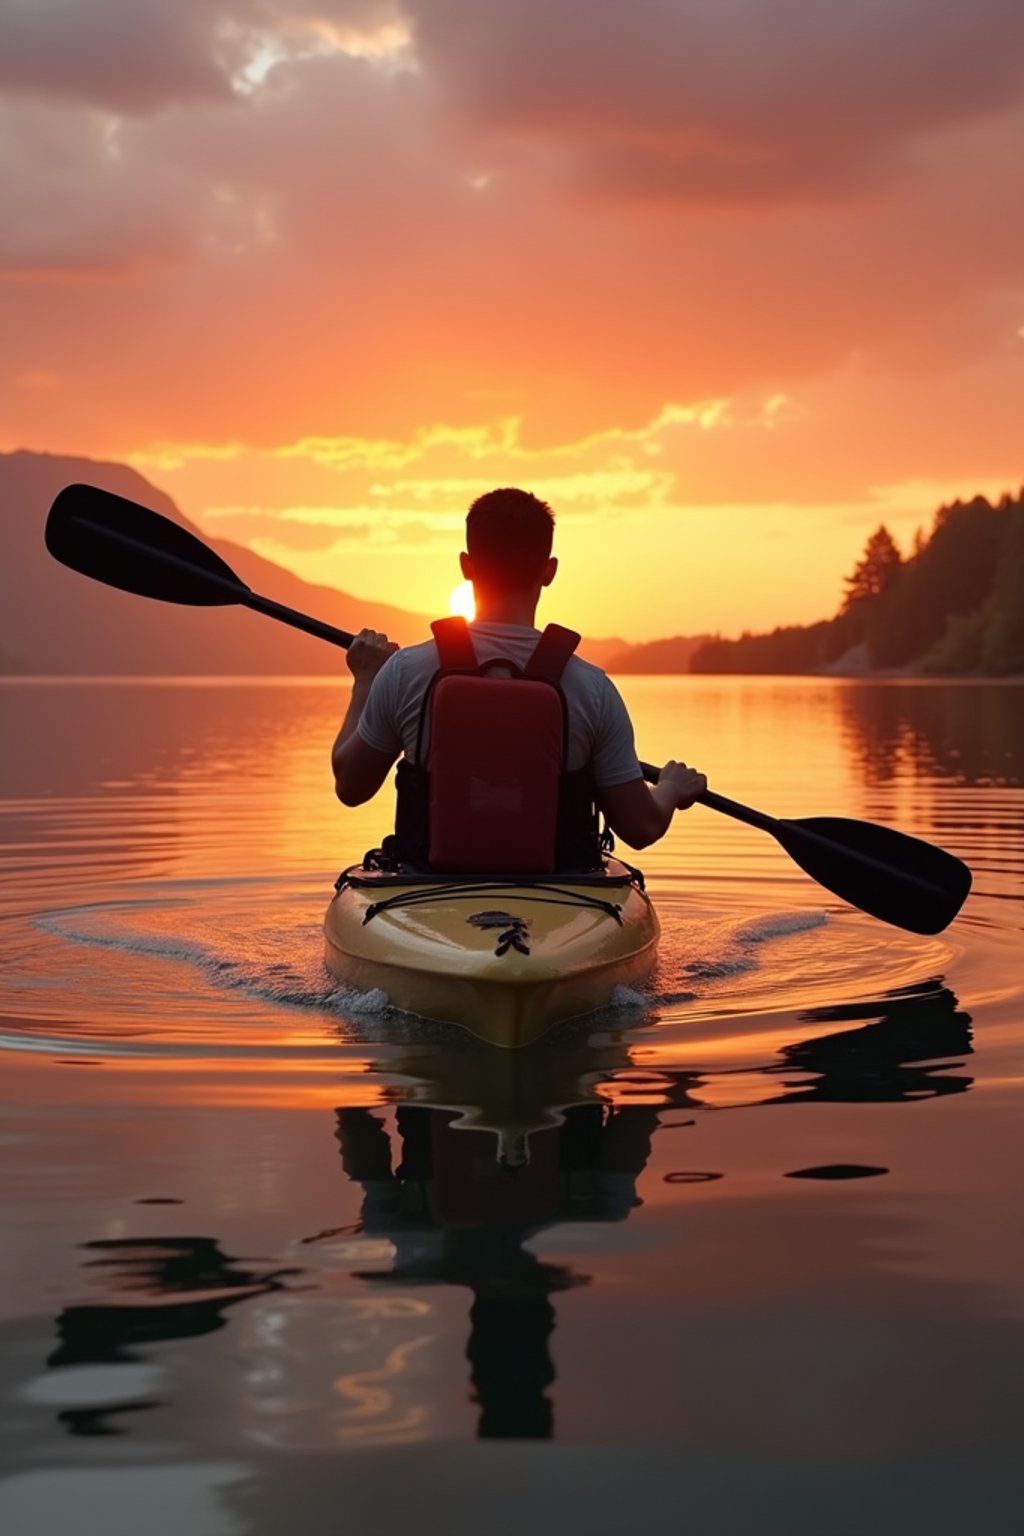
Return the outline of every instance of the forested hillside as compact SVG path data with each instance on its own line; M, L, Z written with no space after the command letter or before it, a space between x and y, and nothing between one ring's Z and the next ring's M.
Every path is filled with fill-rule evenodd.
M779 628L768 634L745 634L738 640L711 639L691 658L691 671L707 673L784 673L906 670L928 674L969 673L1000 676L1024 671L1024 489L1016 498L1006 495L994 506L982 496L939 508L929 535L919 534L910 553L904 555L884 525L871 534L859 563L848 578L840 610L833 618L808 626Z

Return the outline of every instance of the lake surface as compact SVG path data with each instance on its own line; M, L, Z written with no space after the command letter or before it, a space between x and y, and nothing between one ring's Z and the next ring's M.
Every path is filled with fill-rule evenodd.
M905 934L846 908L801 873L769 837L697 807L640 858L664 925L660 963L647 991L513 1054L334 989L323 967L319 923L337 873L389 830L390 791L356 812L334 801L327 759L346 690L319 682L0 683L0 1059L3 1071L0 1280L0 1527L7 1536L266 1536L395 1530L620 1532L625 1524L718 1533L1020 1532L1024 1292L1020 1181L1024 1064L1024 689L1008 684L866 683L811 679L622 679L644 758L693 761L721 792L778 815L840 814L883 822L942 844L972 865L976 888L952 929L932 939ZM526 1137L529 1165L511 1174L498 1157Z

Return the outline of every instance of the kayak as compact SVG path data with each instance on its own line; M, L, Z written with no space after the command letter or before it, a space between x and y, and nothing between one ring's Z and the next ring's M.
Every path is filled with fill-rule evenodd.
M598 873L545 879L462 879L389 873L358 865L343 872L325 918L325 959L336 980L361 991L382 990L392 1006L427 1018L461 1025L483 1040L504 1048L524 1047L556 1023L589 1013L610 1003L617 987L641 981L653 965L660 926L639 872L611 857Z

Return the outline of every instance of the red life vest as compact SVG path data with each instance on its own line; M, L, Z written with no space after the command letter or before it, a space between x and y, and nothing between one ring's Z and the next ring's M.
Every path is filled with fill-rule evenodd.
M441 664L426 697L420 724L421 745L429 715L429 744L425 762L419 750L416 757L428 774L428 862L437 872L546 875L555 870L560 798L567 745L567 712L559 680L581 637L557 625L548 625L524 669L504 657L479 664L466 620L454 617L432 624Z

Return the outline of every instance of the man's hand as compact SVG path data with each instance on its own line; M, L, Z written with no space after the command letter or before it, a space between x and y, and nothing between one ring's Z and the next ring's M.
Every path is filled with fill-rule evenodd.
M389 658L400 648L384 634L364 628L354 638L347 651L347 663L354 680L345 717L331 753L336 792L342 803L351 806L362 804L373 796L382 785L394 758L371 747L359 736L357 728L376 676Z
M707 779L704 774L686 765L670 760L664 764L659 773L658 788L667 784L674 796L674 808L678 810L689 809L707 789Z
M659 839L665 834L676 811L688 809L707 788L706 776L684 764L670 761L660 771L657 784L649 787L641 777L613 787L598 788L598 802L615 834L634 849L643 849Z
M386 634L363 628L354 638L347 651L347 665L357 682L367 686L391 655L399 649L397 643L389 641Z

